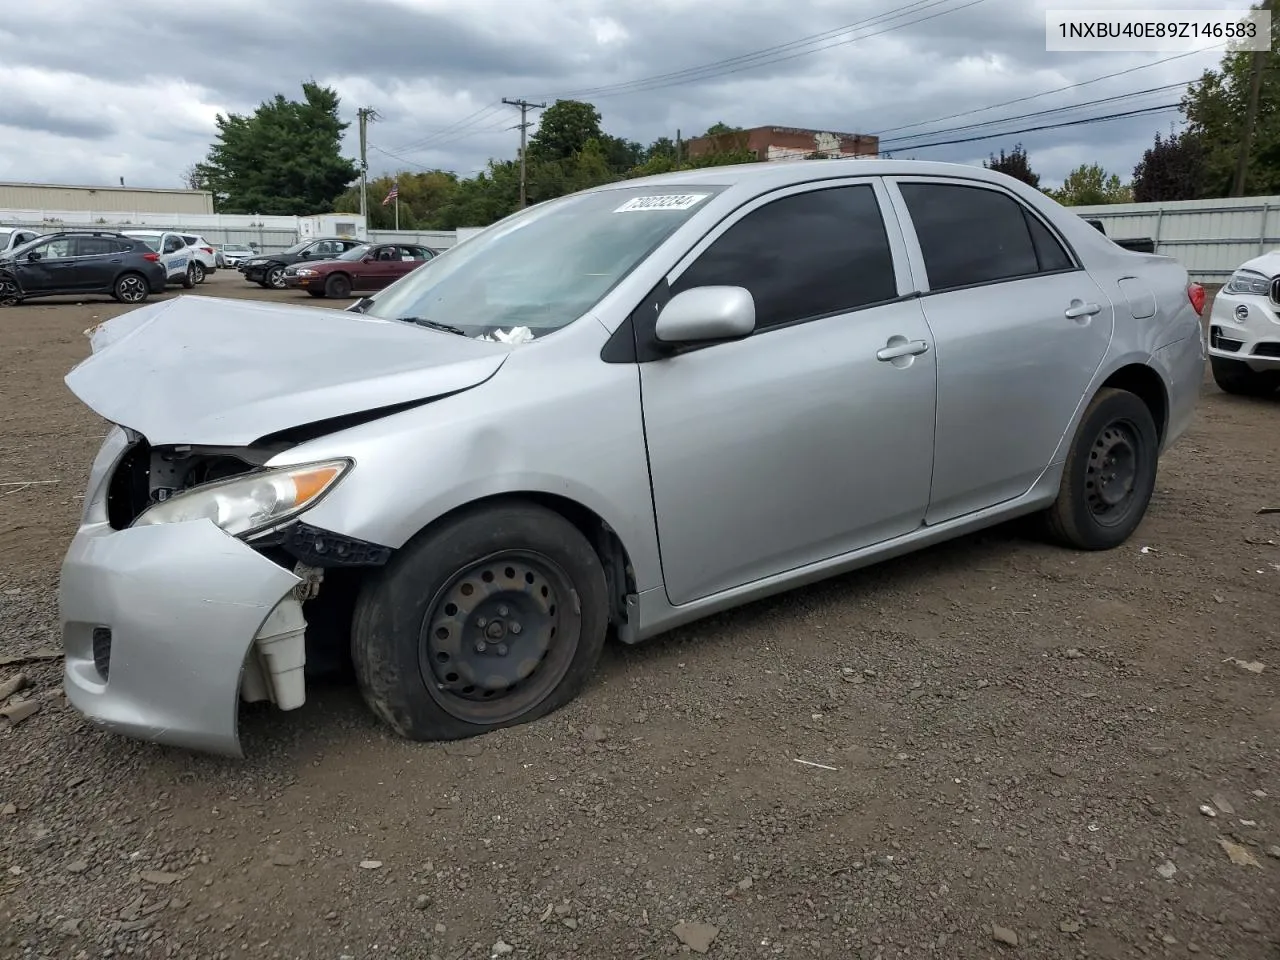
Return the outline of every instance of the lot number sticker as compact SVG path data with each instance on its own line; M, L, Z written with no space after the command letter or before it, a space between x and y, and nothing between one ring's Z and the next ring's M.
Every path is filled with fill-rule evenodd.
M709 196L708 195L666 195L634 197L621 205L614 211L615 213L657 210L675 210L679 211L688 210Z

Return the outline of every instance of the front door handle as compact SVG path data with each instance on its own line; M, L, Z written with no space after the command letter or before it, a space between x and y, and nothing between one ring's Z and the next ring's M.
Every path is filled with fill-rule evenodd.
M891 338L900 342L895 343L891 341L889 345L877 351L876 358L880 361L890 361L904 357L921 355L929 350L929 344L924 340L907 341L900 338Z
M1098 314L1101 310L1100 304L1091 302L1087 303L1077 299L1072 301L1070 305L1064 312L1065 317L1069 319L1077 319Z

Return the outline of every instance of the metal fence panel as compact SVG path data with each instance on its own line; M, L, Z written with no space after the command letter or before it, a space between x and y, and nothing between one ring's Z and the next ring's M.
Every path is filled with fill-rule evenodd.
M1280 249L1280 195L1191 201L1071 207L1072 212L1102 221L1109 235L1117 239L1153 238L1158 253L1176 258L1186 267L1193 280L1206 283L1221 283L1244 262L1272 250Z
M457 242L457 234L453 231L374 230L370 229L368 233L369 242L378 243L404 242L420 244L432 249L441 250L449 248Z

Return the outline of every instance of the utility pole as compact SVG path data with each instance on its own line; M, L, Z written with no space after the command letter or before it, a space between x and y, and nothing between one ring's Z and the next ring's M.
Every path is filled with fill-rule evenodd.
M527 198L526 175L526 156L527 130L531 124L526 118L528 109L546 109L546 103L534 104L523 99L515 100L503 98L502 103L520 108L521 114L521 121L518 127L521 135L519 152L520 168L520 193L519 206L522 210L526 206Z
M370 121L379 119L377 111L370 107L362 107L357 110L358 122L360 157L360 214L366 221L367 226L368 207L367 200L367 126Z
M1253 132L1257 117L1261 87L1267 57L1271 51L1266 49L1252 51L1249 87L1244 120L1244 128L1239 139L1239 150L1233 183L1229 197L1243 197L1245 192ZM1260 10L1271 11L1274 0L1264 0Z

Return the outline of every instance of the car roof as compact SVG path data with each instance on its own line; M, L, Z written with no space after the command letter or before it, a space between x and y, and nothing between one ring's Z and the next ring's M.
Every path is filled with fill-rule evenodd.
M593 188L589 192L599 192L643 186L674 186L687 185L725 186L748 185L764 189L777 188L838 177L861 176L936 176L959 177L1004 184L1013 178L980 166L934 161L919 161L859 157L748 163L706 167L620 181Z

